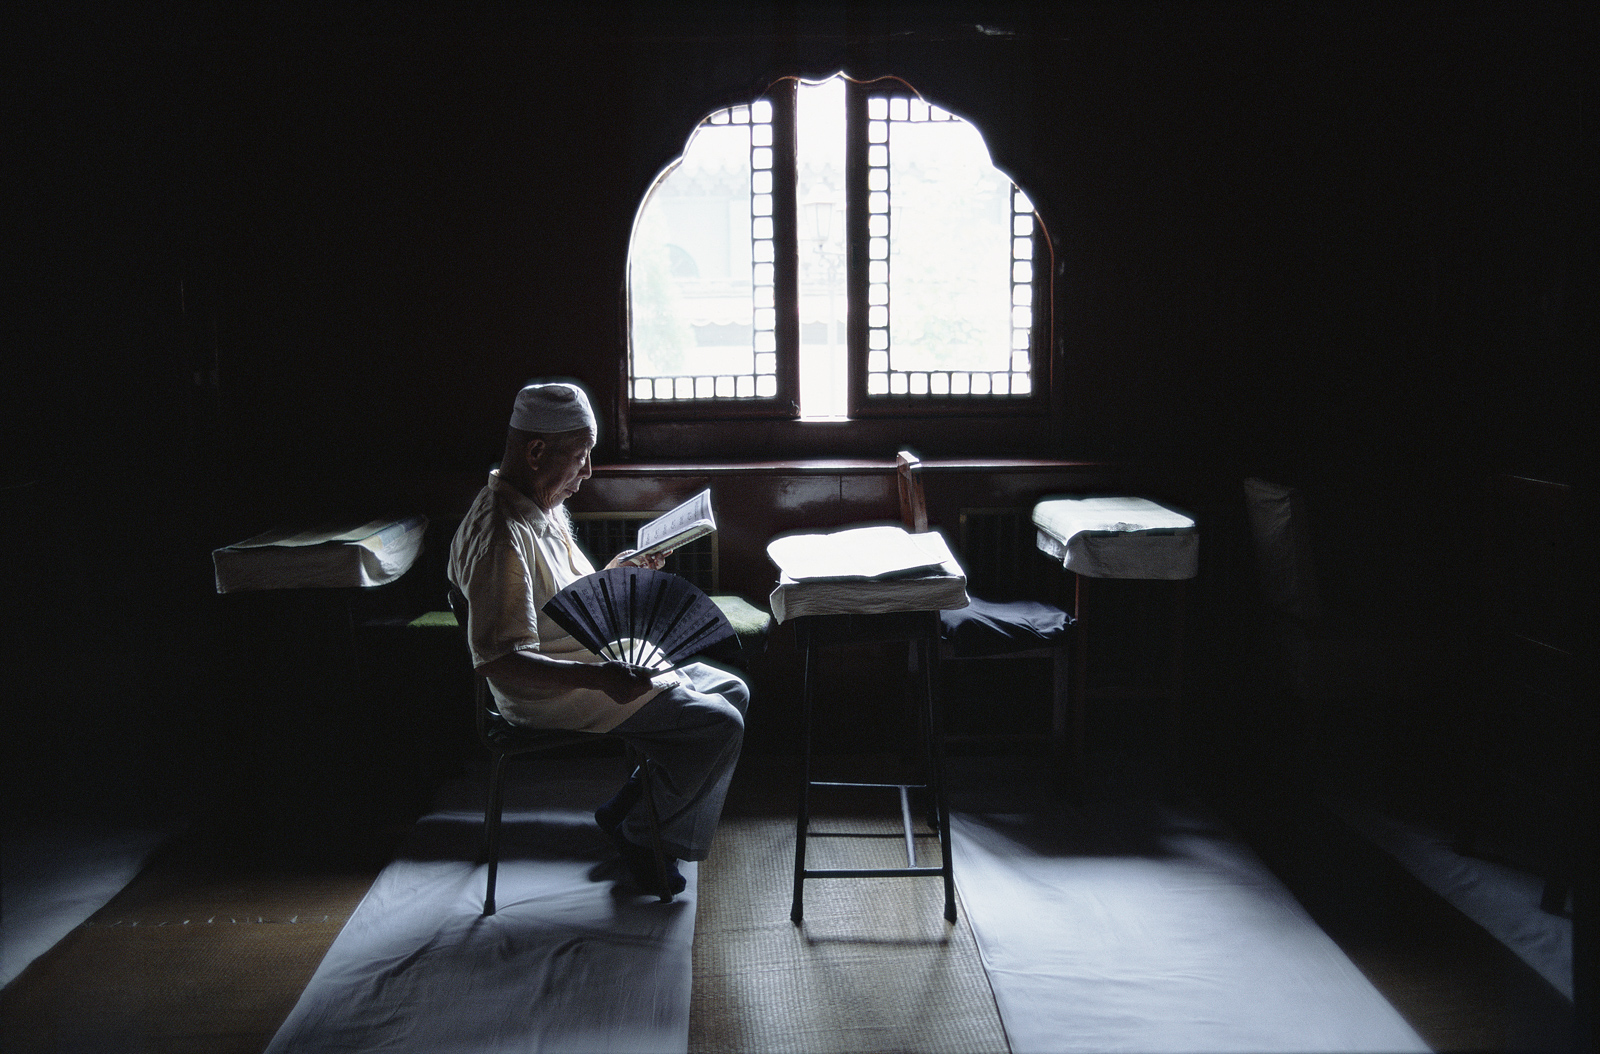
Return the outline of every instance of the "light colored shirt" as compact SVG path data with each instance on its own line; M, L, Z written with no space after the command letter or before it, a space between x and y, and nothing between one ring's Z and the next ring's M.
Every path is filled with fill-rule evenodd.
M478 494L453 538L447 575L468 599L468 638L474 666L479 668L514 651L536 651L552 658L592 663L603 661L541 610L551 597L595 568L572 540L561 509L546 512L493 471L487 484ZM540 691L514 690L487 678L498 709L508 721L532 727L604 732L625 720L662 689L679 682L674 673L656 677L654 688L626 704L618 704L602 691L587 689Z

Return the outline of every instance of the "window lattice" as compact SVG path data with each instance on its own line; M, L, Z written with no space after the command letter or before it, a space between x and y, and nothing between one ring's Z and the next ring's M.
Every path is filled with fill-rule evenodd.
M958 544L961 563L968 577L970 591L991 600L1006 601L1023 599L1048 600L1053 575L1043 574L1048 565L1036 545L1036 530L1031 521L1031 509L1003 508L967 508L960 511Z
M773 107L769 100L759 99L752 104L725 108L707 117L695 134L705 149L687 151L679 167L660 188L663 208L675 194L704 201L711 196L701 184L712 181L728 161L728 144L741 140L744 157L737 160L745 168L748 210L742 218L748 236L749 256L748 284L735 280L730 289L707 288L713 284L700 280L697 266L691 278L676 273L664 282L689 301L681 308L691 314L708 302L745 299L737 318L715 318L707 328L748 329L750 341L742 368L710 373L683 371L661 362L646 370L637 353L640 326L635 325L636 360L633 398L642 401L748 398L772 399L777 390L776 291L775 273ZM646 262L635 262L633 283L640 288L650 285ZM696 353L685 358L690 365L706 362L705 355ZM676 306L672 294L667 294L668 310Z
M874 93L867 98L867 211L868 215L867 348L867 392L868 396L1000 397L1028 395L1032 392L1034 248L1035 215L1030 201L1017 186L1009 186L1010 282L1009 355L1000 369L931 369L900 365L893 343L891 266L900 249L895 228L899 212L891 182L895 126L935 124L966 124L957 116L913 96Z
M859 413L897 412L911 404L991 403L982 413L1011 413L1002 401L1038 403L1044 371L1039 342L1047 331L1045 277L1033 260L1044 231L1027 196L994 166L978 128L914 94L902 82L861 84L838 75L821 82L780 82L753 103L720 109L699 123L680 157L653 187L637 216L629 254L630 401L657 418L669 417L682 405L693 415L706 412L836 419Z

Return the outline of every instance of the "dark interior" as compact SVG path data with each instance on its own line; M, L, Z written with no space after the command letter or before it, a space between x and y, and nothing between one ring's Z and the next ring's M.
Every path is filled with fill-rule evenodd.
M1249 475L1299 487L1310 503L1318 574L1328 609L1403 658L1418 674L1349 726L1408 764L1480 758L1499 656L1486 632L1523 565L1491 481L1513 475L1572 486L1572 524L1592 522L1590 349L1594 314L1592 27L1581 3L1017 3L465 4L37 5L6 35L13 263L3 494L8 598L5 798L14 816L190 817L278 833L293 847L378 843L471 748L458 641L406 637L404 620L445 606L444 557L453 528L499 453L513 393L534 376L582 379L603 421L594 472L574 510L661 510L708 484L718 494L720 590L763 603L774 582L763 546L775 533L895 518L894 452L909 444L926 459L931 520L953 535L963 508L1028 507L1043 494L1138 493L1193 512L1202 536L1200 576L1189 591L1185 720L1198 785L1280 777L1279 750L1302 730L1265 622L1240 487ZM892 73L980 127L994 157L1039 207L1057 261L1049 417L893 419L825 426L786 422L634 423L623 397L625 255L638 204L700 117L786 75L842 72L862 78ZM425 555L399 583L358 593L216 595L210 551L275 525L415 512L431 519ZM794 751L793 646L780 628L754 667L751 753ZM1132 591L1107 603L1128 629L1105 660L1134 670L1151 600ZM883 746L893 729L823 714L825 743L850 752ZM1518 598L1582 656L1571 603L1537 587ZM862 648L835 697L892 681L904 660ZM976 685L951 718L981 728L991 717ZM1569 585L1588 572L1586 552L1537 576ZM1520 732L1571 743L1566 724ZM1042 559L1033 586L1055 588Z

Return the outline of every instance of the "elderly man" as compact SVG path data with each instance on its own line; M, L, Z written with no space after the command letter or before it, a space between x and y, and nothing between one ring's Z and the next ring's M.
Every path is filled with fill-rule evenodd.
M501 464L478 495L452 541L448 575L468 600L468 635L475 667L485 676L501 716L513 723L533 728L610 732L636 744L652 759L661 775L657 789L663 847L670 856L667 879L672 894L685 888L676 859L699 860L706 856L741 746L748 689L740 679L698 662L665 675L596 656L541 612L554 593L595 569L573 540L564 504L590 475L590 453L596 439L596 421L585 393L574 384L527 385L516 397ZM596 812L596 822L618 848L635 882L651 893L660 893L638 774ZM660 556L635 562L659 568ZM607 566L630 562L625 551Z

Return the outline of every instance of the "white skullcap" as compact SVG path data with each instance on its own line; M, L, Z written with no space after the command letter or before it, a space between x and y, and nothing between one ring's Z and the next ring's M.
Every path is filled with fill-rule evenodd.
M516 398L509 427L525 432L546 433L562 432L585 428L596 431L596 420L585 392L575 385L564 383L531 384L521 389Z

